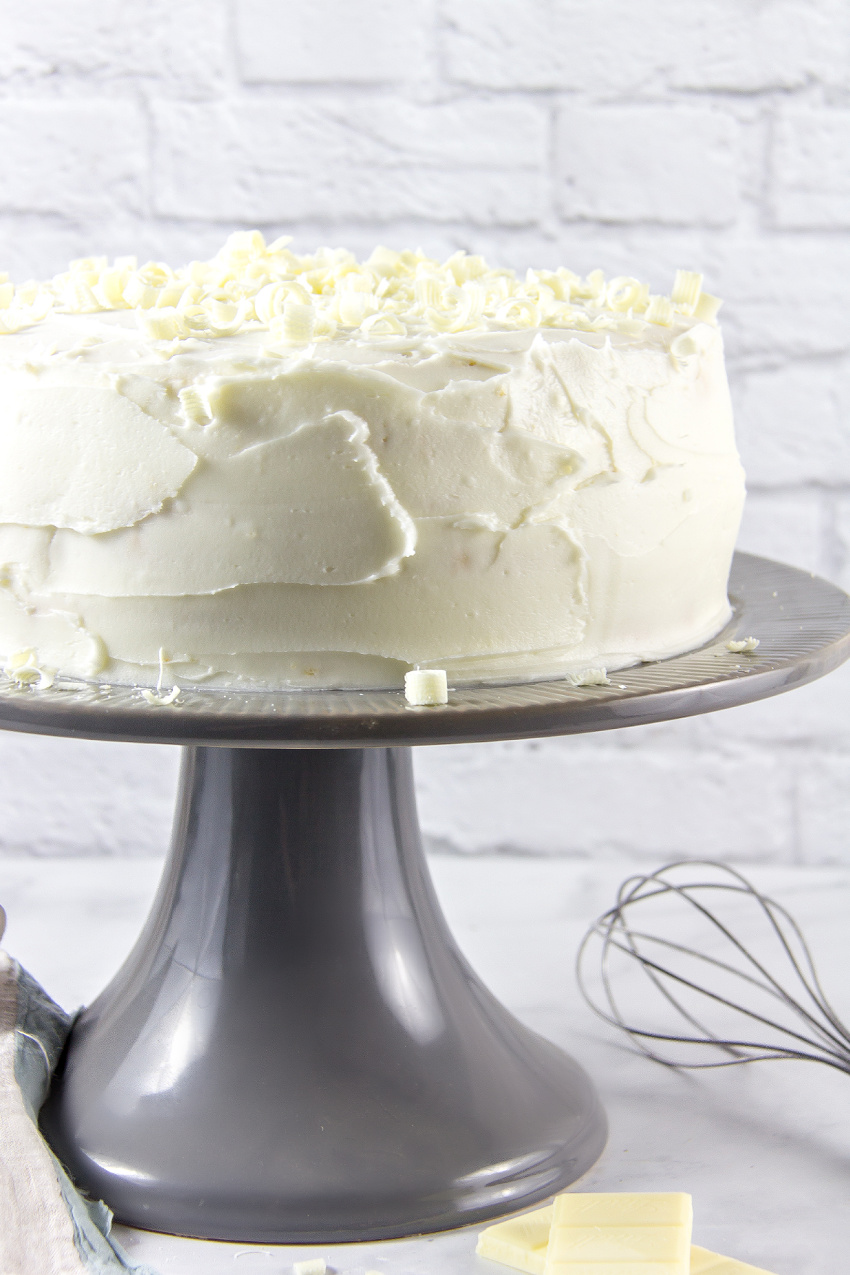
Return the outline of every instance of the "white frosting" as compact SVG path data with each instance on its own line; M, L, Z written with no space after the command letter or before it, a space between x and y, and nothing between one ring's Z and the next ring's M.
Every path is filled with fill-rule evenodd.
M681 652L711 637L729 617L725 584L744 497L719 334L701 280L681 272L660 321L640 317L658 301L632 279L567 285L557 324L541 322L540 282L501 298L502 316L474 313L463 283L449 297L418 277L420 317L379 297L356 288L307 295L308 281L290 281L278 311L261 289L226 327L226 301L206 300L205 324L218 304L219 331L186 327L194 302L145 310L96 308L118 294L105 265L93 284L102 301L45 310L31 326L9 322L0 349L0 655L32 649L33 664L118 682L155 685L163 650L177 681L275 685L398 685L413 664L446 668L451 681L593 672ZM277 322L290 336L270 348L270 328ZM567 303L579 316L571 327L563 319Z
M131 526L160 510L166 499L175 496L197 463L197 456L176 439L170 431L111 386L39 384L37 377L5 377L0 405L0 514L5 522L31 526L49 526L90 534Z

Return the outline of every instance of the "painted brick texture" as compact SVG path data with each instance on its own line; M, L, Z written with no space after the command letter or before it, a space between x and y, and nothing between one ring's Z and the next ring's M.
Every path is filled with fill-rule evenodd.
M302 250L329 240L366 253L376 241L419 244L438 255L465 248L522 270L530 264L643 275L656 290L667 289L677 266L704 270L710 290L726 298L722 315L741 446L751 490L740 543L850 585L850 9L846 0L711 0L674 6L655 0L157 0L131 7L114 0L45 0L36 6L0 0L0 264L16 278L53 273L71 257L104 251L178 260L208 254L236 226L292 233ZM630 855L645 862L680 853L813 862L850 862L846 828L850 786L850 671L769 702L692 721L560 741L421 751L417 759L423 821L432 845L451 851ZM173 751L0 736L0 854L156 853L166 844L175 771Z
M850 151L850 109L799 107L787 107L777 117L772 155L772 178L771 189L773 213L777 226L801 229L850 229L850 168L846 159Z
M738 124L730 115L706 109L680 105L614 106L607 105L563 106L556 121L556 205L561 216L568 221L576 219L625 224L644 221L664 225L729 226L739 214L738 165Z
M320 219L331 210L337 218L394 220L423 218L430 222L519 225L536 223L542 211L546 118L535 102L470 101L422 106L398 97L377 96L353 102L338 93L331 97L271 101L247 98L218 103L154 102L154 210L174 218L271 224L281 220L281 208L293 219Z
M277 0L241 0L235 10L240 72L244 83L293 84L344 84L369 85L415 81L432 53L436 34L433 5L426 0L315 0L310 3L282 4Z

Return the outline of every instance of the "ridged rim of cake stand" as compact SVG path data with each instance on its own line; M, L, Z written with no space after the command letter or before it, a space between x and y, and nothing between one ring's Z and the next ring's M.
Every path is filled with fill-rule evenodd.
M561 678L451 689L447 706L416 708L407 705L402 691L319 691L181 690L177 704L149 705L138 689L65 682L45 690L0 687L0 729L105 740L254 747L347 747L439 744L562 735L617 728L703 713L775 695L823 676L850 656L850 597L835 586L807 572L740 552L735 555L728 589L735 614L725 630L694 652L612 673L610 686L573 687ZM725 645L733 638L758 637L760 645L753 654L732 654Z

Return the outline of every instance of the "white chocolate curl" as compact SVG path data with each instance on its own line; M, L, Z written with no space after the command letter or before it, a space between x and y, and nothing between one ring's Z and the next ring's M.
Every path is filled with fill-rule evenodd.
M286 347L345 337L353 331L377 337L552 327L634 334L643 321L669 326L676 312L713 324L720 302L701 291L702 275L678 270L670 297L649 295L649 286L632 277L618 276L607 282L601 270L593 271L583 280L571 270L528 270L523 281L510 270L490 267L482 257L457 251L443 263L417 251L377 247L363 263L346 250L323 248L303 257L290 250L288 236L267 244L259 230L232 234L214 258L175 269L160 261L138 265L135 258L80 258L48 283L14 286L0 275L0 337L40 323L52 311L77 314L126 309L136 310L141 328L151 339L173 342L222 338L246 329L268 329L273 343Z

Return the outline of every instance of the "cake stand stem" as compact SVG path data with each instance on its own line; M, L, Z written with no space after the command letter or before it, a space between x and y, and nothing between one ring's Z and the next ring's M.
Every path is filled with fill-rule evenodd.
M605 1119L585 1072L558 1049L517 1022L482 985L455 946L433 892L419 839L409 749L270 749L186 748L172 850L149 920L122 970L77 1022L43 1115L43 1128L77 1181L128 1224L190 1236L256 1242L321 1242L386 1238L463 1225L532 1204L570 1183L591 1165L604 1146Z

